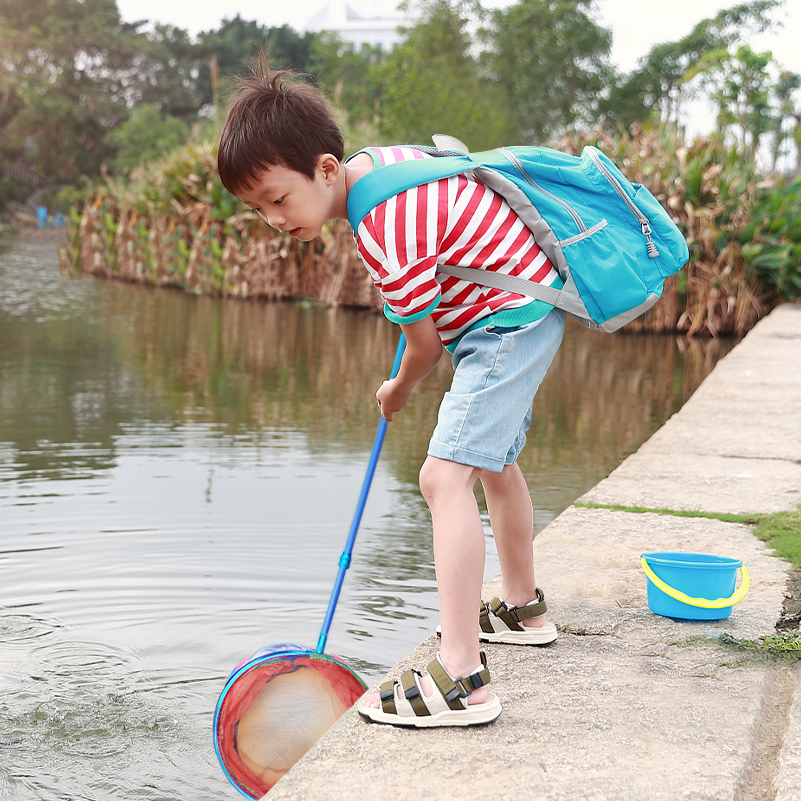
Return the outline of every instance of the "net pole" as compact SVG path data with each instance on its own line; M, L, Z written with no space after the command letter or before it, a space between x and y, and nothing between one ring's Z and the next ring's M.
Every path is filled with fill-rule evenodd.
M381 416L367 469L344 550L339 559L339 568L317 644L316 653L323 653L345 576L346 572L350 566L355 541L366 503L387 429L387 420ZM404 335L401 334L392 368L390 377L394 378L398 372L406 343Z

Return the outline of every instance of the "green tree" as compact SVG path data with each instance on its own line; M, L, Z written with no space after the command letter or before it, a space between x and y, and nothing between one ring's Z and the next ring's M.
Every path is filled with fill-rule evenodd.
M773 25L771 13L783 5L783 0L752 0L721 11L713 17L702 20L684 37L677 41L657 44L641 59L637 68L626 76L619 76L613 84L605 105L606 116L614 122L627 126L635 121L642 121L655 116L663 121L677 123L681 113L684 93L690 89L684 76L707 55L716 51L727 50L751 35L763 32Z
M311 51L310 70L319 88L340 108L345 109L350 120L356 122L364 120L371 121L377 118L382 90L380 67L386 62L388 54L380 48L363 45L358 51L333 33L322 33L314 40Z
M539 144L578 121L587 122L596 119L598 102L611 76L609 57L611 46L611 33L593 21L594 0L521 0L513 5L492 11L483 34L488 45L485 62L510 111L515 139Z
M381 104L380 129L386 139L398 142L430 144L432 135L436 133L450 134L461 139L474 151L509 143L503 140L508 131L507 105L503 97L482 74L478 64L471 54L472 43L467 31L471 13L475 14L477 6L457 0L433 0L422 7L420 21L407 30L405 41L392 50L381 70Z
M123 75L130 64L136 38L135 28L122 23L114 0L0 0L0 26L3 48L0 54L0 82L2 139L5 158L15 160L24 155L47 179L74 180L78 175L95 173L110 151L105 139L106 132L128 116Z
M229 85L232 78L243 73L245 64L261 50L266 52L272 65L306 73L310 71L315 35L310 33L300 34L287 25L274 28L263 26L255 21L247 21L237 15L232 19L224 19L219 29L200 32L195 50L199 65L197 82L201 105L212 105L216 101L213 75L218 73L224 84Z
M773 168L776 169L782 157L790 157L791 153L788 144L788 140L793 142L796 146L796 172L801 168L801 142L798 137L801 136L801 110L796 105L794 95L801 87L801 75L787 70L781 72L773 88L774 95L776 99L776 113L771 150Z
M138 107L133 113L130 119L120 125L111 132L108 139L117 151L113 161L114 168L119 172L128 173L136 166L161 157L185 144L190 134L190 128L183 120L162 113L155 104L145 104Z
M774 119L770 105L770 95L772 83L768 68L772 61L770 52L756 53L747 45L742 45L732 54L726 49L714 50L704 55L695 66L686 73L686 80L690 80L697 75L710 89L710 97L717 105L717 125L721 133L734 129L736 142L742 154L751 159L755 158L762 136L772 128Z
M186 30L169 25L155 24L138 39L135 55L128 81L129 89L125 97L130 105L153 104L164 113L172 117L177 117L191 124L197 120L199 112L208 100L203 95L199 86L201 73L209 68Z

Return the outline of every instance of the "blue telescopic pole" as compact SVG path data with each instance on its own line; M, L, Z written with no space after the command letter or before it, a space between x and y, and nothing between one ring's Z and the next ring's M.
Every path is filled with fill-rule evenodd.
M350 565L354 544L386 432L387 426L387 420L381 416L369 462L344 551L340 556L338 573L331 596L322 629L319 636L316 653L323 653L346 572ZM395 377L399 369L406 343L404 335L401 333L391 373L391 378Z

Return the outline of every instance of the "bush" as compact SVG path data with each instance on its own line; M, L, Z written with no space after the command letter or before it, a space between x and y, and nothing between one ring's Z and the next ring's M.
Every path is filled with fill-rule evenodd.
M24 203L34 190L35 186L30 181L12 176L0 177L0 212L4 211L6 207L9 203Z
M801 299L801 179L796 178L795 182L759 189L752 205L753 219L739 234L743 255L757 271L762 280L776 289L781 298L788 300Z

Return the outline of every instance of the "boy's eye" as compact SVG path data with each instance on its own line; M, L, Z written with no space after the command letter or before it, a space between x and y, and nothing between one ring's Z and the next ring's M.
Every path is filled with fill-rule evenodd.
M283 196L273 201L273 205L280 205L284 202L284 198Z

